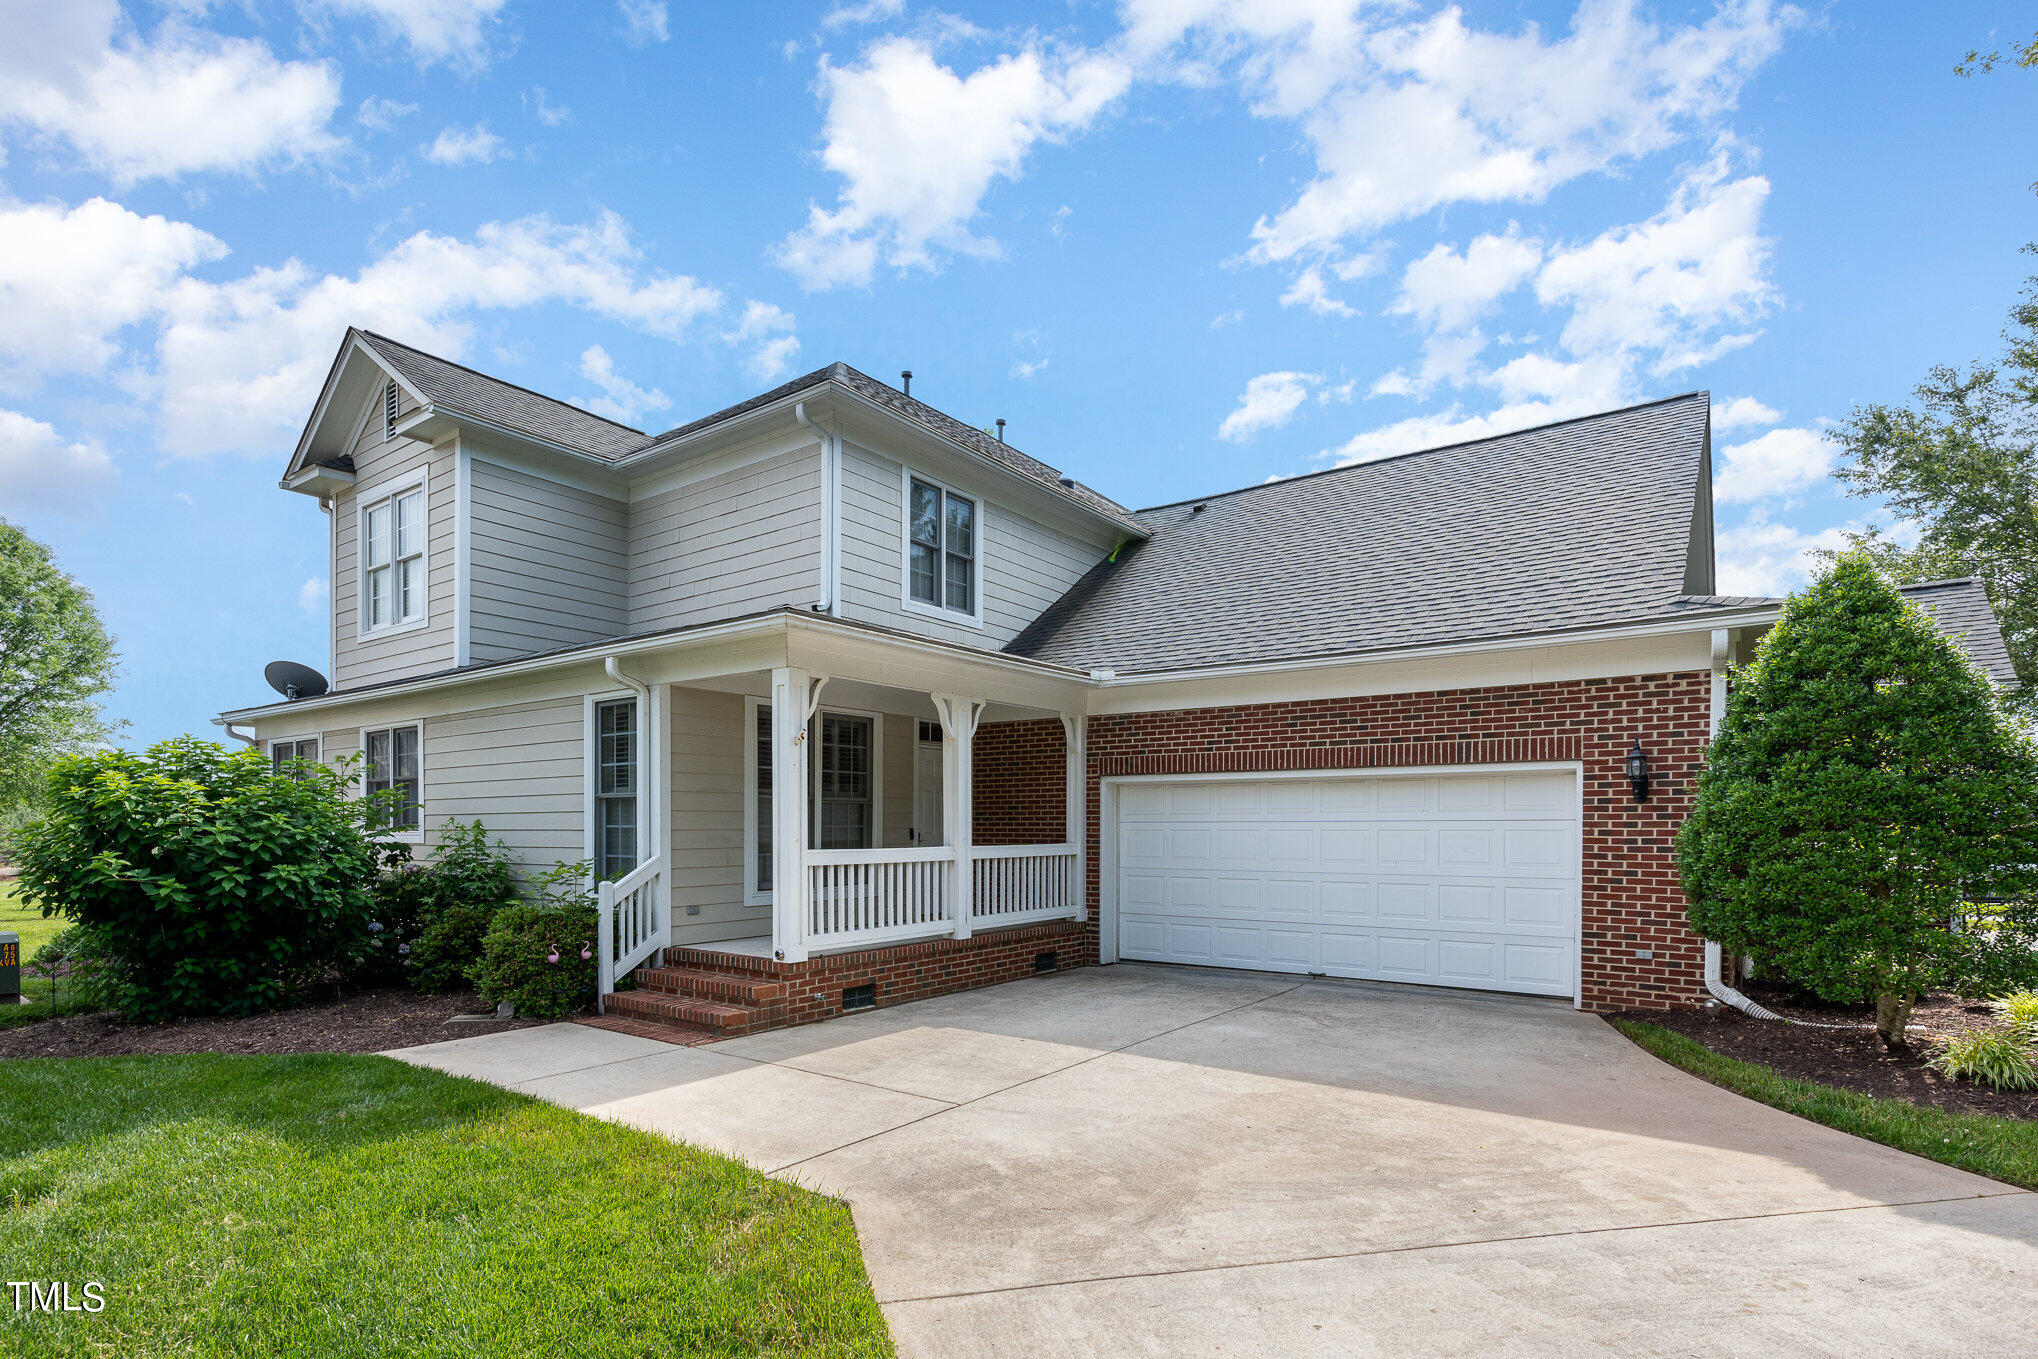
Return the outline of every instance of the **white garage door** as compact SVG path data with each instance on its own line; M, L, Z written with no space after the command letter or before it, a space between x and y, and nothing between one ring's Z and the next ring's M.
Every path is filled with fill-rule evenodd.
M1580 826L1576 777L1570 770L1385 776L1369 775L1193 781L1128 781L1117 786L1116 871L1120 955L1124 958L1572 996L1579 911Z

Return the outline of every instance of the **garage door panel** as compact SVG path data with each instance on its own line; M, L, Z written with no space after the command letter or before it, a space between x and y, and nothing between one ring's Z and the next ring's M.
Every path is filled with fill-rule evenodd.
M1575 776L1560 771L1497 774L1251 779L1122 786L1118 799L1120 956L1569 995L1574 981L1579 851Z

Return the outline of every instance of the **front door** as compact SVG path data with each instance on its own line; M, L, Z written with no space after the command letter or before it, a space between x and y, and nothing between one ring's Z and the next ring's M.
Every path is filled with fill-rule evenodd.
M944 844L942 821L943 795L942 789L943 747L939 740L929 741L922 739L915 744L913 831L915 844L921 846Z

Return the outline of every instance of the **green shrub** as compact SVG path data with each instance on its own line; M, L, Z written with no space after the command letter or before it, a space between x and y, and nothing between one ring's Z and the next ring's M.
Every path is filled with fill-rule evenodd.
M1916 996L1931 988L1986 995L2038 982L2032 905L2038 893L2038 751L2005 717L1988 681L1917 607L1882 579L1863 557L1849 554L1788 605L1749 666L1736 671L1724 725L1707 754L1692 813L1678 834L1677 855L1693 929L1834 1003L1874 1001L1883 1041L1900 1047ZM1966 901L2009 902L1985 922L1954 928Z
M253 1013L278 1007L314 978L357 966L369 936L376 854L363 826L362 804L348 796L339 770L307 763L280 775L258 751L234 751L191 737L153 745L144 755L111 750L61 759L51 767L42 816L14 838L23 896L47 915L62 913L89 928L102 965L97 979L107 1003L133 1019L156 1021L188 1015Z
M99 1003L101 991L98 981L103 947L95 942L89 927L73 923L48 939L23 965L24 977L50 980L53 999L59 997L79 1003Z
M2038 1042L2038 991L2023 991L2003 997L1994 1002L1994 1008L2003 1021L2007 1029L2027 1043Z
M1929 1064L1949 1076L1962 1077L2003 1090L2026 1090L2038 1088L2038 1063L2034 1063L2029 1047L2012 1033L1997 1029L1980 1029L1966 1032L1947 1041Z
M520 1016L545 1019L563 1018L593 1001L596 979L597 913L585 900L558 904L509 906L498 912L484 942L482 958L474 976L481 994L492 1006L508 1001Z
M411 952L410 984L422 991L460 990L474 985L474 971L481 958L484 939L498 911L519 898L513 863L506 845L488 840L483 823L448 821L438 830L438 850L429 864L409 870L413 887L420 895L422 930Z

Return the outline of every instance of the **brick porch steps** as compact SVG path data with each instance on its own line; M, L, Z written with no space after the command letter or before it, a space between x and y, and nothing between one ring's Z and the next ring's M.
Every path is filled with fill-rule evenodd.
M770 1006L782 1000L786 992L786 983L747 972L725 972L699 967L658 966L638 969L633 975L640 989L669 993L754 1007Z
M654 989L614 992L607 999L607 1012L623 1017L721 1037L733 1037L770 1024L774 1018L771 1007L740 1004Z

